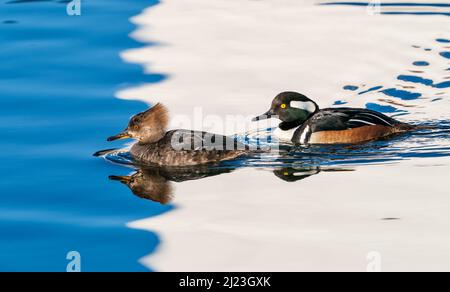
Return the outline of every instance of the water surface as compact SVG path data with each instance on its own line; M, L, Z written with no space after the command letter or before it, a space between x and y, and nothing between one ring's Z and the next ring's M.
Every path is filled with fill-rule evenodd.
M61 1L1 1L0 18L0 79L1 143L0 192L2 199L0 229L4 239L0 245L0 271L66 271L66 253L73 250L81 252L83 271L209 270L365 270L368 252L376 250L383 255L384 270L448 270L450 261L448 225L450 202L445 184L450 165L449 83L447 2L434 5L423 2L383 3L382 15L367 16L363 4L347 3L320 5L315 0L301 6L295 1L287 0L280 4L273 1L198 1L196 8L183 0L126 2L102 1L83 2L81 17L68 17ZM206 114L228 114L255 115L267 110L272 97L282 90L300 90L324 106L348 106L374 109L407 122L433 127L386 140L361 145L299 148L280 153L260 154L216 165L191 169L159 169L133 165L127 153L108 155L106 160L91 157L96 150L124 146L119 143L110 145L104 139L121 130L130 116L157 102L168 104L172 116L191 115L194 107L201 106ZM270 135L270 128L246 133L238 129L239 138L252 142L259 136Z
M443 183L450 167L448 65L448 3L439 0L438 5L422 2L398 1L381 5L379 15L367 10L367 3L338 3L319 5L322 1L308 1L301 6L295 1L241 1L237 4L226 1L198 1L195 10L182 0L174 0L144 12L132 20L140 26L132 36L144 42L154 40L168 45L159 48L151 47L126 51L122 54L127 61L141 64L150 72L158 71L170 74L170 78L159 83L128 88L117 93L120 98L142 100L148 103L161 102L168 105L173 117L192 114L195 106L201 107L204 114L215 114L224 117L230 113L253 116L267 110L273 96L284 90L300 91L313 99L322 107L339 106L362 107L379 111L405 122L432 127L390 139L360 145L299 148L288 153L255 155L203 169L189 170L136 167L129 186L134 194L147 199L177 206L172 212L129 223L131 227L157 232L162 240L158 250L142 260L145 264L158 270L241 270L307 270L342 270L365 271L368 263L367 255L376 250L382 256L383 270L448 270L450 257L448 228L450 199ZM270 130L250 131L250 137L238 130L232 131L218 127L209 130L231 134L238 133L243 141L270 134ZM126 154L107 157L116 162L129 162Z
M156 234L132 230L125 226L128 221L167 212L171 207L151 204L128 195L120 186L109 183L106 177L115 169L119 171L120 167L106 164L92 156L93 152L106 145L105 136L114 131L134 112L147 108L144 103L119 101L113 97L116 90L134 84L158 82L165 77L157 74L144 74L139 66L124 63L119 56L121 50L142 46L127 36L135 27L127 20L157 1L133 1L124 5L119 1L82 1L82 16L70 17L66 15L66 5L57 1L1 1L0 2L0 61L2 65L0 69L0 129L2 133L0 177L1 210L0 230L3 239L0 245L0 271L66 271L66 254L73 250L81 253L83 271L134 271L149 270L138 263L138 259L155 248L160 240Z

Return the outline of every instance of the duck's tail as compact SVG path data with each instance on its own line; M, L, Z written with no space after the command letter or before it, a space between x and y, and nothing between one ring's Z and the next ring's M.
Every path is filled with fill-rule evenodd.
M437 126L425 125L418 125L414 127L414 130L434 130L438 128Z
M432 130L437 129L437 126L431 125L415 125L404 123L402 123L396 126L396 127L400 132L404 132L422 130Z

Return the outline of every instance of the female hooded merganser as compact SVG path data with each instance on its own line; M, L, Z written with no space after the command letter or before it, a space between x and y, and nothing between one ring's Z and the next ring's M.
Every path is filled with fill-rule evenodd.
M128 138L133 138L139 140L131 147L130 152L132 156L137 162L167 166L179 166L205 164L234 159L245 154L248 147L238 142L233 138L205 132L186 130L176 130L166 131L168 120L168 110L161 104L159 103L148 110L137 114L131 118L127 127L122 133L108 138L107 140L111 141Z
M283 92L276 96L272 102L271 108L265 113L253 119L255 121L269 118L277 116L282 121L275 132L275 134L281 141L289 141L295 144L352 144L370 141L381 138L415 129L415 126L400 122L396 120L378 112L366 109L352 108L329 108L320 110L317 104L305 96L295 92Z

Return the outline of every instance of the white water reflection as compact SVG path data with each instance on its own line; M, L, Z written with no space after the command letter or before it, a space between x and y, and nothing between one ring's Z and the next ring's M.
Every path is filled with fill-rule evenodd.
M449 38L450 18L444 15L388 14L370 16L358 5L315 5L318 1L275 0L253 1L166 0L132 19L140 27L133 35L137 40L161 44L123 52L125 60L142 64L147 71L168 74L169 78L164 82L127 89L118 93L120 98L144 100L149 103L160 101L168 106L173 116L191 114L193 107L201 106L205 114L227 115L233 113L246 116L263 112L275 94L285 90L299 91L314 99L323 107L342 104L354 107L375 106L405 121L447 120L450 107L449 89L433 87L410 77L415 75L439 85L449 79L449 61L442 53L449 50L449 45L435 40ZM450 159L444 155L426 155L433 158L408 157L406 153L422 142L417 136L413 145L405 140L396 143L404 155L400 164L352 167L352 171L324 171L304 179L289 182L281 179L270 169L244 168L233 172L175 184L173 202L178 208L164 215L131 223L131 227L156 231L162 240L157 252L143 259L144 264L160 270L366 270L366 254L374 250L381 251L385 270L450 270L449 226L450 200L444 182L450 167ZM446 135L442 140L434 139L431 146L441 151L450 144ZM402 7L401 11L425 12L431 8L419 6ZM400 90L421 94L406 97L398 96ZM382 7L382 12L393 12L392 7ZM447 7L431 7L442 12Z
M159 233L161 241L157 252L141 260L144 264L161 271L313 271L339 270L366 271L366 254L374 249L382 253L384 270L448 270L450 257L449 211L450 199L442 184L450 170L450 158L443 160L423 160L419 163L409 162L399 165L363 167L351 172L324 172L296 182L289 182L279 179L270 171L246 169L205 179L180 183L176 187L176 209L164 215L131 223L130 227L148 230ZM391 221L383 218L400 218Z

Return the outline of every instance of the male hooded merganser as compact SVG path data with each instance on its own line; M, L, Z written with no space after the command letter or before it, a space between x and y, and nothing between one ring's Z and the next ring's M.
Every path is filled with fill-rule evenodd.
M253 119L255 121L270 118L276 116L282 121L274 133L282 141L289 141L295 144L352 144L370 141L415 129L415 126L400 122L396 120L378 112L366 109L354 108L329 108L320 110L317 104L305 96L295 92L283 92L276 96L272 102L271 108L265 113Z
M248 147L238 142L233 138L205 132L188 130L176 130L166 131L168 120L168 110L160 103L145 111L137 114L131 118L127 127L124 131L117 135L108 138L108 142L120 139L133 138L139 140L130 148L130 153L134 160L141 163L168 166L177 166L194 165L219 162L221 161L234 159L245 154Z

